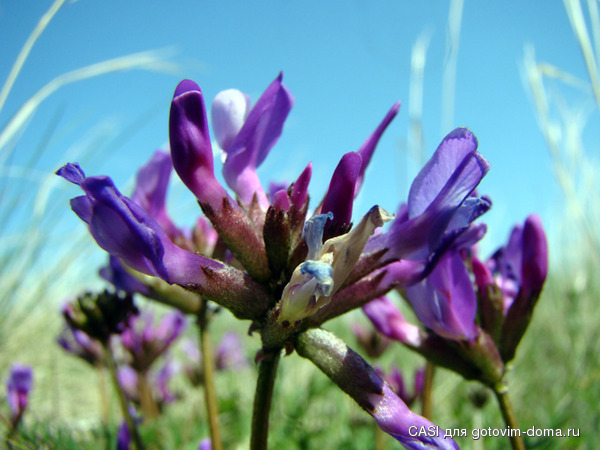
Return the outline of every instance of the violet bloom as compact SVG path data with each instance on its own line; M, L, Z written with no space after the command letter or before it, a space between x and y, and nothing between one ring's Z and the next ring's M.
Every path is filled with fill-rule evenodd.
M86 177L77 164L67 164L56 173L66 179L80 186L86 195L71 199L71 206L74 211L88 226L92 235L98 244L112 255L121 259L132 268L145 274L159 277L170 283L186 284L192 282L200 283L204 281L202 266L216 269L223 268L220 263L184 250L176 246L154 218L140 206L120 193L109 177Z
M372 238L366 249L371 252L379 248L390 248L389 252L384 255L385 259L396 259L422 262L424 269L421 273L426 275L433 267L441 255L470 227L471 223L491 207L491 203L488 197L477 198L470 196L489 169L490 165L477 151L478 142L474 135L466 128L457 128L446 136L433 155L416 177L411 186L407 206L403 214L399 214L388 232ZM409 271L412 267L406 266Z
M503 359L507 361L513 359L517 347L528 326L547 275L548 267L548 250L546 236L540 219L536 214L529 215L523 225L518 225L513 228L507 245L498 250L485 265L474 257L473 269L484 313L482 320L483 325L499 343ZM497 302L495 292L499 293L501 305L495 305Z
M469 273L458 251L452 250L442 256L440 260L428 277L417 284L407 287L405 291L407 298L411 304L416 315L423 324L438 335L445 338L455 340L473 340L478 336L478 331L475 321L477 310L477 300Z
M13 428L17 425L28 405L29 394L33 386L33 370L31 367L16 363L11 366L9 375L6 381L7 393L7 398L12 411L12 418Z
M507 312L522 289L524 291L521 295L528 297L540 292L547 274L548 262L547 240L540 219L537 215L533 214L528 217L523 225L518 224L512 230L507 244L496 251L486 264L493 276L496 284L501 290L504 298L504 311Z
M217 370L238 369L248 366L248 360L243 349L242 343L237 333L228 330L223 336L216 350L216 366Z
M88 226L90 232L100 247L132 268L144 274L158 277L172 284L178 284L205 295L209 298L229 308L233 313L246 318L262 310L265 299L263 289L243 273L219 262L181 248L174 244L158 222L144 209L118 191L109 177L86 177L78 164L69 163L57 171L57 174L79 186L86 194L71 200L71 208Z
M156 359L165 353L184 330L186 325L184 315L177 310L162 317L158 325L154 325L154 314L147 312L130 320L129 325L121 335L121 342L123 346L132 358L131 365L138 371L143 373L149 369Z
M174 224L168 215L166 208L166 197L168 184L172 168L172 162L169 154L161 151L156 151L148 163L139 169L136 178L136 185L133 193L131 199L145 210L157 221L168 236L174 241L181 236L181 232Z
M401 370L395 367L387 374L381 374L384 379L409 408L419 397L422 391L424 380L424 369L416 370L414 376L414 383L412 391L410 393L405 383L404 376Z
M100 366L104 364L104 353L101 343L97 340L91 337L84 332L73 328L67 325L63 330L57 339L57 343L66 351L82 359L88 363L96 367Z
M249 205L254 196L263 210L268 209L269 203L255 170L264 160L281 135L284 123L294 103L294 98L281 81L283 76L281 73L267 88L254 106L249 110L250 101L248 96L238 91L232 90L224 91L217 95L212 107L213 126L220 146L227 154L223 169L223 175L228 185L240 198L244 204Z

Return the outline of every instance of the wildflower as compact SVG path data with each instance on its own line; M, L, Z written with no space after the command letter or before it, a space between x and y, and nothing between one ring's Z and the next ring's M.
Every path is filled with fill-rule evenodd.
M57 339L57 343L66 351L82 359L92 365L96 367L100 366L104 364L104 358L102 346L99 341L91 337L84 332L67 325L63 330Z
M183 249L174 244L154 219L141 207L118 191L109 177L86 177L77 164L68 164L57 171L59 175L81 187L86 195L71 199L71 206L75 213L86 223L93 237L100 246L135 270L148 275L156 276L170 283L174 283L197 291L226 306L235 313L247 318L258 311L264 311L262 305L266 300L263 289L243 273L214 260Z
M517 347L529 323L546 278L548 267L548 252L546 236L540 219L536 214L529 215L523 225L516 225L511 232L507 245L501 248L484 264L476 258L473 259L473 269L483 311L486 315L482 317L483 326L488 330L499 344L504 361L512 360Z
M225 370L229 369L236 370L248 366L248 361L243 349L241 341L237 333L228 330L223 336L216 350L216 366L217 370Z
M159 357L165 353L184 330L186 325L184 315L177 310L164 316L156 327L153 323L154 321L154 315L150 312L146 312L136 317L132 317L129 321L128 325L122 333L120 337L123 347L131 358L130 365L135 368L138 372L142 373L146 372Z
M104 292L95 294L88 292L81 295L73 302L66 304L63 309L63 315L67 323L71 328L85 332L88 336L99 341L104 344L108 342L109 338L112 334L119 334L125 329L125 325L131 316L136 315L138 311L133 302L131 294L111 293L105 290Z
M258 203L263 210L268 209L269 203L255 170L264 160L281 135L284 122L294 103L294 99L282 82L282 73L270 84L255 105L248 112L249 102L249 97L241 93L230 90L217 95L212 107L213 119L217 119L214 124L215 133L221 147L227 153L223 169L223 175L228 185L239 197L244 204L250 205L255 195ZM235 96L237 101L231 101Z
M332 212L315 216L308 221L305 227L305 238L308 249L307 259L295 269L289 282L283 290L281 309L278 320L294 323L310 315L328 303L331 297L341 286L355 266L368 239L376 229L391 219L390 215L380 207L375 206L363 217L357 226L344 235L329 239L323 244L322 239L325 222L333 217Z
M7 393L7 398L12 411L12 427L16 428L24 412L27 408L29 394L33 386L33 371L31 367L16 363L11 366L9 375L6 381Z
M450 251L441 257L440 260L431 273L425 280L406 288L405 293L419 320L428 328L432 330L438 335L445 338L457 340L474 340L478 334L475 318L477 310L477 300L469 273L458 251Z
M201 224L189 235L177 229L166 213L165 197L170 167L165 154L158 153L139 173L133 199L120 194L109 177L86 177L77 164L67 164L57 173L82 188L84 195L71 200L71 207L84 222L99 245L130 269L185 288L232 311L239 318L253 320L252 329L260 330L264 354L294 347L311 328L397 288L416 284L432 273L447 251L471 233L473 221L490 208L490 199L473 197L472 193L490 167L477 151L477 141L469 130L459 128L448 135L412 185L407 205L392 223L388 231L378 234L374 232L393 217L378 205L373 207L352 227L353 204L378 141L401 106L397 102L358 150L343 155L331 178L327 192L308 220L308 186L313 171L310 162L292 185L272 187L267 196L255 172L279 138L294 100L278 75L252 108L247 95L230 89L218 95L212 110L216 138L226 155L223 168L224 180L236 196L235 200L215 177L213 154L203 93L197 83L184 79L175 89L169 116L169 136L172 166L180 178L196 197L214 235L204 239ZM383 429L407 444L412 442L405 425L412 421L420 422L378 377L370 389L354 392L353 397L374 417ZM361 372L362 376L371 377L370 369ZM200 247L206 242L211 252ZM347 381L337 380L343 389Z
M420 396L423 388L425 372L423 369L416 370L414 374L414 380L412 392L409 392L405 385L404 378L402 371L396 367L393 367L388 375L383 374L382 376L387 383L393 388L396 393L409 408Z

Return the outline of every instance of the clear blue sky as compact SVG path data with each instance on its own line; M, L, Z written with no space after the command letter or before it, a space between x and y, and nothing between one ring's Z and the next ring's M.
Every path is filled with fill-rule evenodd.
M167 141L169 103L176 84L184 77L198 81L209 101L222 89L235 87L249 93L254 101L280 71L296 100L282 138L259 171L265 185L271 178L293 180L309 160L314 162L312 190L315 203L321 198L335 165L343 153L357 149L396 100L404 100L403 107L378 147L356 207L357 216L376 203L392 211L405 198L416 167L406 152L409 129L408 111L411 47L426 29L432 34L425 68L423 118L428 156L444 135L441 128L442 78L444 72L449 1L357 1L250 2L81 0L64 6L36 44L0 117L3 125L19 106L48 80L64 72L105 59L154 48L172 47L181 70L178 74L131 72L114 74L68 86L49 98L41 107L18 144L14 164L22 163L39 143L53 117L60 113L60 123L37 169L53 171L64 162L63 154L100 141L93 163L83 166L88 174L110 174L122 188L140 164ZM532 211L540 214L547 223L556 217L556 203L563 201L553 179L551 164L520 74L524 43L534 44L538 58L585 78L584 66L561 2L506 1L500 2L465 1L458 55L453 126L469 126L479 139L481 152L493 165L478 192L491 195L495 206L485 219L490 225L489 250L504 240L514 221L522 221ZM6 77L19 49L51 1L21 2L0 0L0 82ZM117 139L101 141L112 132L126 132Z

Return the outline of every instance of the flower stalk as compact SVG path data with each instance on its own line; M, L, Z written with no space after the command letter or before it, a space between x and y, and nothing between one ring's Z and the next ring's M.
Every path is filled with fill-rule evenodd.
M269 421L273 392L281 350L277 349L263 356L259 363L259 371L258 375L253 408L252 429L250 445L250 450L266 450L268 441Z
M422 416L431 420L432 416L432 403L433 385L433 381L435 370L435 364L428 360L425 367L425 373L423 383L422 394L421 398L422 402Z
M130 412L128 402L124 391L119 383L117 367L108 341L102 343L105 356L105 359L110 376L119 401L119 405L125 422L129 430L135 449L142 450L145 448L142 441L136 424Z
M500 384L493 389L496 397L504 420L509 429L519 430L518 422L508 394L508 389L504 384ZM520 433L509 433L512 450L524 450L525 446Z
M220 432L218 404L216 393L214 377L214 359L212 353L210 335L208 327L209 318L208 317L208 302L203 299L201 309L198 315L198 326L200 338L200 345L202 357L202 369L204 384L206 409L207 411L211 444L212 450L222 450L223 446Z

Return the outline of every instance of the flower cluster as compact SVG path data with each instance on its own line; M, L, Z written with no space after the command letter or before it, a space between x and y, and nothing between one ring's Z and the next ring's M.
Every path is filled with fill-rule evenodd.
M514 226L507 245L501 248L486 262L479 260L469 240L458 240L441 259L427 278L405 289L404 294L420 322L426 327L422 330L407 321L389 298L384 297L374 300L362 308L379 331L387 337L402 343L439 364L456 371L468 379L478 379L492 388L501 382L505 372L505 364L513 359L518 345L531 319L533 310L542 289L547 273L548 257L546 237L539 216L530 215L523 225Z
M467 290L462 250L476 243L485 233L485 225L472 223L492 206L489 198L473 193L491 166L477 151L478 141L470 130L461 127L449 133L412 183L407 203L394 216L376 204L353 226L353 204L378 141L399 110L399 102L393 105L376 129L357 150L343 155L332 175L326 194L309 215L309 185L312 173L311 162L289 186L273 182L266 193L256 171L276 143L295 100L278 75L253 106L248 96L237 90L222 91L214 100L211 113L214 135L225 156L222 174L233 195L218 181L214 171L213 151L203 92L197 84L186 79L177 86L171 104L169 124L170 155L159 151L138 173L136 188L131 198L122 194L108 176L86 176L77 163L68 163L56 173L80 187L84 194L71 200L71 208L86 223L93 238L113 259L103 275L125 292L138 292L189 313L198 313L207 299L229 310L238 318L252 321L251 330L259 332L262 339L261 358L280 354L282 349L293 350L312 361L376 419L381 428L408 446L425 445L454 446L452 439L408 436L409 425L430 423L410 412L399 397L362 358L327 334L315 331L325 322L380 297L395 289L404 289L422 322L431 330L445 338L476 339L478 335L472 304L476 296ZM196 198L204 215L191 231L178 228L167 214L164 200L172 167ZM529 284L530 275L507 273L510 257L496 257L496 265L480 270L478 282L484 290L498 279L507 293L510 282L516 279L526 292L517 294L512 306L527 310L520 298L539 293L539 286ZM342 366L333 369L331 361L338 361ZM516 331L505 339L516 341ZM387 221L391 223L386 230L380 230ZM331 357L323 363L323 352Z

